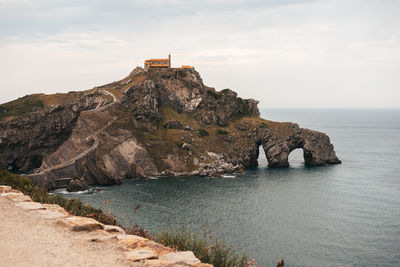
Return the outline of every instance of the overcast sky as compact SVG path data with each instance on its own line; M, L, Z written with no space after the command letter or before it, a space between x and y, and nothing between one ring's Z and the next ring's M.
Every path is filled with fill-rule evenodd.
M396 0L197 0L138 0L134 1L110 0L61 1L57 0L0 0L0 104L28 94L41 92L50 93L87 89L123 78L136 66L142 66L145 58L164 57L172 53L172 66L192 65L199 71L205 84L218 90L229 88L238 92L241 97L260 99L259 107L287 107L400 108L400 1Z

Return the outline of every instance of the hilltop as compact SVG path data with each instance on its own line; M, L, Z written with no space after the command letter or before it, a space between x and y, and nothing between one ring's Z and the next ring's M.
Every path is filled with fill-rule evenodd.
M246 168L257 166L260 145L264 150L270 167L288 167L288 154L296 148L303 148L305 164L309 165L340 164L327 134L302 128L294 123L279 123L260 118L256 100L239 98L235 92L229 89L218 91L213 88L205 86L198 72L193 69L170 68L164 69L144 69L137 67L125 79L84 91L51 95L37 94L28 96L0 105L0 169L12 168L16 170L31 173L30 177L36 183L51 189L68 185L70 190L77 190L93 184L116 184L130 178L143 178L153 176L190 175L213 176L234 172L243 172Z

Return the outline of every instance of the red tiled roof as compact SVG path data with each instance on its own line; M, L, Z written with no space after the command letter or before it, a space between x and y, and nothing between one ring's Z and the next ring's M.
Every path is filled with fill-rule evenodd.
M145 60L145 62L154 61L169 61L169 59L147 59L149 60Z

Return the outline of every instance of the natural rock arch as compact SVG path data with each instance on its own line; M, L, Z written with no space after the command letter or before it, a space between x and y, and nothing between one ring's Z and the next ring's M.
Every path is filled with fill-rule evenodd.
M288 125L291 131L285 135L277 134L274 130L270 130L265 124L261 124L255 131L254 140L255 141L254 145L255 147L254 152L251 156L251 166L257 166L257 163L254 163L254 158L257 160L259 153L259 146L262 146L263 149L268 162L269 167L289 167L289 154L296 149L303 149L304 164L311 166L318 166L328 164L337 164L342 162L337 157L335 153L334 148L330 141L329 137L324 133L307 129L301 128L296 124Z

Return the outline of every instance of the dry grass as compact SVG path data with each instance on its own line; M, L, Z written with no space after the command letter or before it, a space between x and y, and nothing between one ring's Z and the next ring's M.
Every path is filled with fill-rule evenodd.
M204 228L202 234L198 234L191 231L187 226L184 226L175 230L173 228L161 232L156 235L154 239L158 242L175 249L183 251L193 251L196 257L204 263L208 263L212 264L216 267L246 267L255 266L255 260L250 261L248 255L245 253L241 255L237 254L232 247L226 245L221 241L215 238L212 233L208 233Z
M101 87L104 90L106 90L114 94L117 98L117 99L121 100L122 97L126 90L128 90L131 86L140 84L141 83L147 79L147 75L143 74L141 74L134 77L129 76L121 80Z
M36 109L42 109L45 107L45 103L41 100L41 95L39 94L35 94L31 95L28 95L9 102L0 105L0 119L10 118L31 112Z
M44 94L40 94L39 96L40 100L44 103L45 106L49 106L53 105L62 104L64 105L73 103L75 101L83 96L85 92L81 91L77 92L73 91L72 92L64 93L48 94L50 95Z

